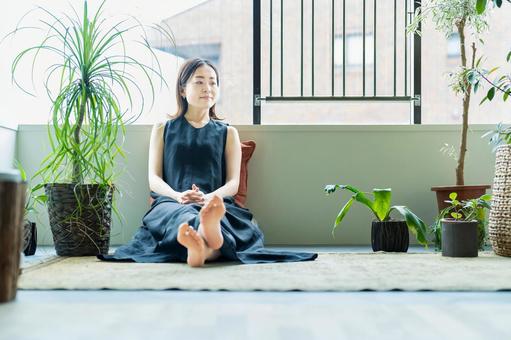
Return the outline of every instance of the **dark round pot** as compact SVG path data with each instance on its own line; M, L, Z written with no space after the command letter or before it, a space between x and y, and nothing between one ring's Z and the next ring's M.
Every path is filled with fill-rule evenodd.
M371 242L373 251L400 252L407 252L409 245L409 234L406 222L402 221L391 221L380 222L382 221L372 221L371 238Z
M461 185L457 186L456 185L452 186L441 186L433 187L430 189L436 193L438 210L440 212L444 209L450 205L444 201L450 200L449 195L450 193L454 192L458 193L457 200L461 201L470 199L477 198L485 194L487 189L492 187L489 185Z
M478 257L478 221L459 221L448 219L442 219L442 255L452 257Z
M31 256L35 254L37 245L37 231L36 224L35 222L31 222L27 220L24 225L24 239L23 252L25 256Z

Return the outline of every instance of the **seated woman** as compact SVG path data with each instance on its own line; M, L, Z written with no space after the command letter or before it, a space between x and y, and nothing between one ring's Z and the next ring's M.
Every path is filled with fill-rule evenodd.
M156 124L152 130L149 154L149 184L154 201L143 219L143 224L129 243L118 248L113 255L99 255L99 259L112 261L123 260L142 262L185 262L194 267L203 266L206 261L221 260L248 263L259 263L314 260L318 254L311 253L268 250L263 247L263 233L253 221L250 211L236 204L233 197L238 191L241 161L241 145L237 130L233 127L219 121L215 111L215 104L219 94L219 79L217 70L208 60L192 59L184 63L178 75L176 90L178 112L164 124Z

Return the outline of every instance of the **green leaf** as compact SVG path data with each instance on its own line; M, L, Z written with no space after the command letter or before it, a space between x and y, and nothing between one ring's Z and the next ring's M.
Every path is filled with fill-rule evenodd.
M373 205L373 209L375 213L378 218L378 220L382 221L386 219L389 213L390 206L391 202L391 189L390 188L386 189L373 189L374 199Z
M494 72L499 69L499 67L495 67L493 68L489 71L488 71L487 75L488 75Z
M492 197L492 195L490 194L486 194L482 195L479 199L485 201L490 201Z
M451 214L450 214L454 219L459 220L462 216L462 214L457 212L451 212Z
M410 231L416 235L418 242L427 248L427 240L426 236L427 232L427 227L423 221L413 213L410 209L405 206L394 206L390 208L391 211L394 210L398 211L405 219L407 225Z
M454 201L454 199L455 201L457 197L457 193L456 192L452 192L449 194L449 198Z
M506 61L509 62L511 58L511 51L509 51L506 58Z
M476 7L477 13L480 14L484 13L486 7L487 1L488 0L477 0Z
M487 94L487 97L490 102L493 98L495 94L495 88L493 87L491 88L490 88Z
M508 98L511 92L511 91L507 90L509 91L504 92L503 96L503 100L504 102L507 101Z
M334 236L335 229L338 227L345 216L348 212L352 205L354 201L354 196L352 196L348 202L342 207L337 216L332 230L332 236Z

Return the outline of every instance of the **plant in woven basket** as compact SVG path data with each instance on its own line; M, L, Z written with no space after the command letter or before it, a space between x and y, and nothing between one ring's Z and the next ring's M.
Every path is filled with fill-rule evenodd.
M154 99L154 78L158 79L161 85L165 84L159 63L149 44L144 26L134 18L112 22L102 17L103 1L93 16L89 15L87 2L85 0L81 16L73 9L74 15L63 14L59 16L42 7L37 8L42 14L37 32L42 32L41 43L21 51L12 61L12 78L14 83L29 94L17 81L16 72L22 66L22 61L32 55L32 66L42 52L53 54L54 58L46 70L44 84L46 91L52 102L50 122L48 126L48 134L52 152L42 160L41 166L34 176L41 176L42 182L38 189L44 188L48 197L47 203L52 231L57 251L60 255L91 255L108 252L108 248L112 209L117 213L113 199L115 188L114 182L120 173L116 166L116 158L125 156L122 149L126 125L136 120L144 110L146 94L141 86L145 81L149 86L151 103ZM138 32L142 39L134 43L144 47L152 61L149 65L133 57L126 36ZM173 41L171 35L158 26L154 28ZM34 27L17 27L13 34L20 30ZM139 100L139 104L135 104L135 99Z
M488 224L487 213L490 209L490 203L492 196L488 194L483 195L478 198L460 201L457 199L459 195L455 192L451 192L449 196L450 199L445 201L450 205L438 214L434 222L430 227L430 231L433 235L433 240L436 250L442 250L442 236L441 232L442 228L442 220L449 219L456 221L477 221L477 232L478 246L479 250L483 250L487 239L487 226Z
M324 189L325 193L328 195L339 189L347 190L353 193L351 197L340 210L335 220L331 235L334 235L335 230L340 224L350 209L354 202L358 202L369 208L374 215L376 219L373 225L372 236L373 250L375 250L375 239L374 230L379 224L383 224L394 221L391 217L391 213L395 211L402 215L406 221L397 221L404 223L405 243L404 247L408 248L408 230L415 234L419 243L427 247L427 240L426 238L427 228L423 221L418 217L406 206L391 206L391 201L392 193L390 188L386 189L373 189L374 200L369 199L367 196L372 194L364 192L350 185L328 184ZM399 248L399 245L387 244L389 248ZM377 249L388 251L405 251L407 250L383 249ZM397 236L389 236L394 239ZM399 239L395 242L399 243Z

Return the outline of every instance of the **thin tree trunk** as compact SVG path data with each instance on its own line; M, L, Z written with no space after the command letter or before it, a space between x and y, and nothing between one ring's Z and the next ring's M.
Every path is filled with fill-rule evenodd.
M87 100L86 94L83 94L81 100L79 110L79 116L76 124L76 128L74 132L74 139L77 147L79 148L80 142L80 134L82 125L84 120ZM82 176L80 164L77 153L79 151L75 151L75 156L73 160L73 172L72 177L73 183L82 183Z
M468 118L470 104L471 90L471 84L464 80L464 93L462 110L462 132L458 160L456 170L456 185L464 185L464 171L465 157L467 149ZM466 43L465 30L465 21L463 20L456 24L460 39L461 62L463 69L466 69L467 63L465 41ZM472 67L474 67L476 49L474 42L472 45Z

